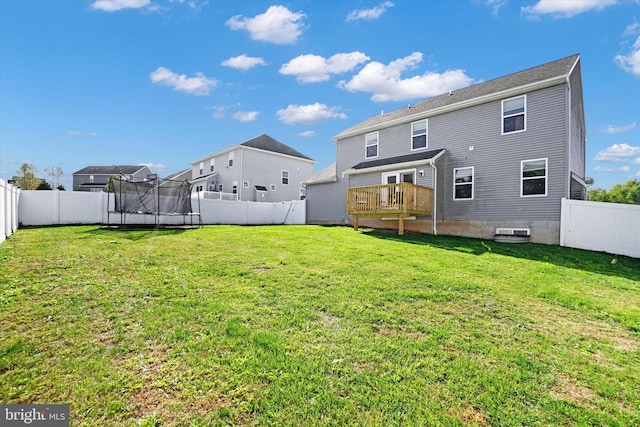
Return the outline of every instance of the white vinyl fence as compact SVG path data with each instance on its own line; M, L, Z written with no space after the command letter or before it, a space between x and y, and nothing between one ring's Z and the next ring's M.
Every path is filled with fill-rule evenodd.
M13 234L18 226L18 202L21 192L19 188L1 179L0 180L0 243Z
M580 201L563 199L562 204L562 212L560 242L562 246L605 252L618 255L624 255L640 259L640 206L624 204Z
M118 213L108 213L108 208L113 211L114 205L113 195L102 192L71 192L55 190L22 191L19 209L20 224L26 226L92 224L103 224L120 225L121 219L128 225L170 225L191 224L198 225L201 217L203 224L263 225L286 224L306 224L306 208L305 201L294 201L271 203L202 199L192 197L192 210L201 214L201 216L163 215L158 218L154 215L127 214L123 217Z

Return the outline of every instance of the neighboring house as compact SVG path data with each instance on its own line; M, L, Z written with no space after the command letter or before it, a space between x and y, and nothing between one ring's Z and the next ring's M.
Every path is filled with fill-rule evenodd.
M124 180L137 181L144 181L152 173L148 167L137 165L133 166L127 165L119 166L89 166L73 173L73 191L79 191L98 192L103 191L112 176L122 176Z
M586 138L579 54L425 100L416 104L370 118L336 135L336 164L307 181L307 222L312 223L351 223L383 228L396 228L428 233L488 238L504 234L529 235L532 242L559 244L562 198L586 200L586 186L592 181L585 176L585 148Z
M188 168L175 173L165 177L164 180L167 181L186 181L191 180L192 176L192 169Z
M243 143L238 144L203 158L192 163L192 177L193 191L202 193L204 197L216 195L211 193L232 193L237 200L268 202L299 200L305 198L303 183L313 175L314 160L265 134L264 134Z

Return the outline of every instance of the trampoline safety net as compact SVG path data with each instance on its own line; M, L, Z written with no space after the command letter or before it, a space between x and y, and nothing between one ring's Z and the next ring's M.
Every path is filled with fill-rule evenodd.
M117 177L112 177L110 181L115 197L115 204L114 211L120 213L167 215L187 215L192 214L191 199L191 184L187 181L179 181L165 180L160 178L146 181L138 182L123 180Z

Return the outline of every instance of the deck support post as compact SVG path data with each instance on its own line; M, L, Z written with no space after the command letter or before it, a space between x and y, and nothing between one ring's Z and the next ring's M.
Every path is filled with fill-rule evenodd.
M358 231L359 221L359 219L357 215L356 215L352 218L354 218L353 227L354 227L354 231Z
M404 235L404 216L400 215L402 216L399 216L399 222L398 233L400 236Z

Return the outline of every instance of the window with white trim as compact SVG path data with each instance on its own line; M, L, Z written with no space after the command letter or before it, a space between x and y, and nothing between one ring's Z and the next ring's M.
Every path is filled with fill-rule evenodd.
M428 147L427 130L427 119L411 123L412 141L411 149L416 150L423 149Z
M200 162L199 165L199 175L203 175L203 162Z
M456 168L453 170L454 178L454 190L453 199L456 200L474 199L474 167L465 167L463 168Z
M213 157L210 161L210 172L214 172L215 170L215 160Z
M378 132L373 132L365 135L365 158L373 158L378 157Z
M275 184L271 184L270 187L270 191L276 191L277 188Z
M286 170L282 170L281 181L283 185L288 185L289 183L289 172Z
M219 184L218 187L218 192L223 192L223 184Z
M234 152L230 152L228 155L228 167L233 167L234 161Z
M502 133L505 134L513 132L526 131L526 95L517 97L505 100L502 101Z
M546 158L539 159L525 160L521 162L521 197L544 196L548 195L547 194L548 159Z

